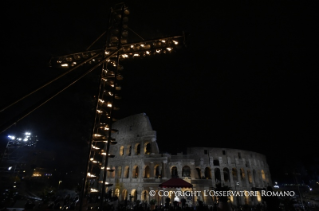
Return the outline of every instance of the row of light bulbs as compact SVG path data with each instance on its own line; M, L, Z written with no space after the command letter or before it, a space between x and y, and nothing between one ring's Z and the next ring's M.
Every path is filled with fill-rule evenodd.
M140 52L133 52L129 53L129 52L121 54L120 57L122 59L133 58L142 57L159 54L164 53L169 53L173 51L173 47L168 47L164 48L159 48L152 50L148 50ZM62 65L60 66L66 68L72 66L70 67L76 66L77 62L66 63L62 63L62 61L60 60L56 62ZM93 62L99 62L102 60L98 59L93 59L87 63L91 64ZM112 60L107 60L115 67L116 67L116 63L111 61Z
M113 105L113 99L120 99L120 97L113 92L108 89L114 90L118 90L117 79L123 80L123 77L115 77L116 75L112 69L118 68L116 62L110 59L106 61L112 66L111 70L107 69L102 69L101 82L109 86L104 86L102 85L100 95L98 99L98 106L96 112L98 119L95 126L96 130L93 136L93 143L91 148L93 152L94 150L93 155L90 159L90 163L93 165L98 165L101 170L105 169L104 163L94 158L94 156L98 155L103 156L99 158L103 160L106 156L110 158L116 157L113 155L109 154L105 151L105 147L101 148L98 144L101 143L108 144L108 136L106 135L109 131L112 132L117 132L117 130L110 128L109 124L104 123L100 118L104 117L104 121L108 119L108 121L112 121L110 118L108 110L118 110L118 108ZM87 176L92 179L97 179L98 177L92 173L90 171ZM108 166L106 171L110 172L115 171ZM111 145L116 144L115 139L111 139ZM109 183L108 186L112 186ZM106 67L109 65L105 65Z
M122 45L122 55L125 55L125 53L133 53L137 51L144 51L154 49L156 49L156 53L158 53L161 48L163 53L164 52L165 47L167 52L170 52L173 48L173 46L176 46L180 44L179 37L176 38L178 39L171 38L163 39L159 39L151 41L146 42L148 41L138 43L128 44ZM66 67L73 66L77 65L77 62L73 60L79 60L82 58L88 58L89 56L93 56L97 54L100 54L101 50L96 50L88 53L79 53L62 57L60 57L57 61L57 63L61 65L61 67ZM108 50L104 51L105 56L106 55L110 55L113 50L114 52L117 48L111 47L111 50ZM99 59L92 59L91 62L100 61ZM122 56L123 59L127 56ZM147 51L146 54L148 54Z

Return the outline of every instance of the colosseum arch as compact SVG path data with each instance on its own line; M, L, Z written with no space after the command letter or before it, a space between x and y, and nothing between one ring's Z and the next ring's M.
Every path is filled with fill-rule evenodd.
M115 170L114 172L115 168L116 167L111 166L110 169L114 171L112 171L108 170L107 173L107 177L110 178L114 178L115 176Z
M240 168L240 180L243 182L245 179L245 172L243 168Z
M263 181L266 181L266 176L264 170L261 170L261 176Z
M249 205L249 200L250 202L249 197L249 192L246 190L244 190L245 195L244 193L245 204Z
M114 195L118 197L120 200L120 191L117 187L117 189L115 189Z
M150 154L151 152L151 146L150 142L146 142L145 144L144 142L144 154Z
M138 178L139 174L139 169L137 165L136 164L133 168L132 174L132 178Z
M258 180L257 179L257 175L255 169L253 171L253 181L257 186Z
M214 159L213 162L214 166L219 166L220 164L218 159Z
M205 178L208 179L212 179L211 170L209 167L206 167L205 170Z
M149 192L147 190L143 190L141 194L141 201L147 201L145 202L149 201Z
M133 189L131 192L132 201L136 202L137 200L137 193L136 189Z
M232 168L232 174L234 183L235 182L239 182L237 173L237 169L236 168Z
M144 173L143 177L145 178L149 178L150 176L150 167L149 166L145 166L144 171Z
M124 200L122 201L127 200L127 195L128 197L127 192L127 190L125 189L124 188L122 192L121 199Z
M229 183L230 179L229 170L226 166L223 170L224 177L224 181L225 183Z
M124 178L129 178L129 166L126 166L124 172Z
M124 146L121 146L119 152L120 156L123 156L125 154L124 151Z
M194 169L196 170L195 175L195 179L201 179L201 169L199 168Z
M111 172L110 171L106 171L107 178L111 178Z
M160 169L159 165L155 165L154 168L154 174L156 178L159 178L161 175Z
M172 202L174 202L174 199L176 195L175 196L175 191L169 191L169 196L167 197L171 199L169 200Z
M260 191L257 191L257 201L260 202L262 201L261 195Z
M250 170L247 170L247 175L249 183L250 184L254 183L253 182L253 180Z
M110 168L114 171L110 172L110 174L111 178L115 178L115 172L116 168L114 166Z
M131 156L132 146L130 144L127 149L127 155L130 156Z
M136 155L140 155L140 147L141 149L140 143L136 143L138 144L135 144L134 150L135 154Z
M156 190L155 193L155 199L157 200L157 204L160 205L162 203L164 203L163 198L164 197L166 197L161 194L159 194L159 190Z
M122 174L122 168L123 167L119 166L117 168L117 178L121 178Z
M172 166L171 169L171 177L178 177L178 173L177 168L176 166Z
M182 169L182 177L190 177L191 175L191 170L189 166L184 166Z
M214 170L216 183L219 184L217 183L221 183L221 176L220 169L219 168L215 168Z

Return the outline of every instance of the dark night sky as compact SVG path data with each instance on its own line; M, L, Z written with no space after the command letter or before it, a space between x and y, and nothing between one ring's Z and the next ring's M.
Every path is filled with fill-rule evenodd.
M130 9L129 27L146 39L180 34L183 30L190 35L186 47L170 55L155 56L151 58L124 62L124 76L121 109L118 113L118 118L142 112L146 113L158 135L158 144L162 151L181 151L183 146L199 146L236 148L256 151L265 154L273 166L277 159L295 157L300 151L303 156L316 154L317 148L319 125L318 73L315 69L317 57L316 11L310 3L279 1L275 3L266 3L256 2L252 4L233 2L202 4L197 1L187 5L185 1L137 1L127 3ZM51 55L62 55L83 50L88 46L105 30L108 10L116 1L46 1L39 4L24 1L7 3L4 22L2 57L0 105L2 107L29 92L66 70L48 68L47 63ZM98 71L90 75L1 135L1 142L5 142L5 136L16 131L30 130L39 135L42 146L63 151L69 150L74 154L84 147L91 131L92 114L94 113L94 96L96 92ZM6 124L21 112L51 95L71 81L84 70L79 71L56 83L15 107L0 114L0 124ZM134 34L130 32L130 39L139 40Z

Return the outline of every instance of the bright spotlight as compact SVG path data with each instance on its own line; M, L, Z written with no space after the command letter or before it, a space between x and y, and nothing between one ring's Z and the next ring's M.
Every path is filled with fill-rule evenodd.
M15 136L8 135L8 138L12 139L10 140L15 140Z

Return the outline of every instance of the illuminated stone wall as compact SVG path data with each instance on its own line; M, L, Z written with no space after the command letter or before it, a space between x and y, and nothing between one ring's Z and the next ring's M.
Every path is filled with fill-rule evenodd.
M137 200L148 201L150 197L148 192L152 190L156 191L160 190L158 185L172 177L179 177L192 184L195 190L199 191L210 190L218 184L229 187L233 190L250 191L254 187L263 188L272 185L269 169L264 155L254 152L236 149L198 147L188 148L186 155L179 153L177 155L165 154L159 154L159 150L156 141L156 131L154 131L146 114L142 113L125 118L116 122L113 128L118 130L119 132L113 135L118 143L110 148L111 154L115 155L115 158L110 159L109 166L116 170L108 175L107 181L113 184L112 189L114 195L118 195L120 200L129 199L129 194L133 195L132 200ZM235 204L239 201L240 204L255 204L260 203L260 198L254 197L246 198L242 198L235 200L233 198L229 199ZM188 201L191 203L199 199L208 204L212 204L215 198L203 195ZM164 203L164 199L157 196L152 197L157 200L159 204Z

